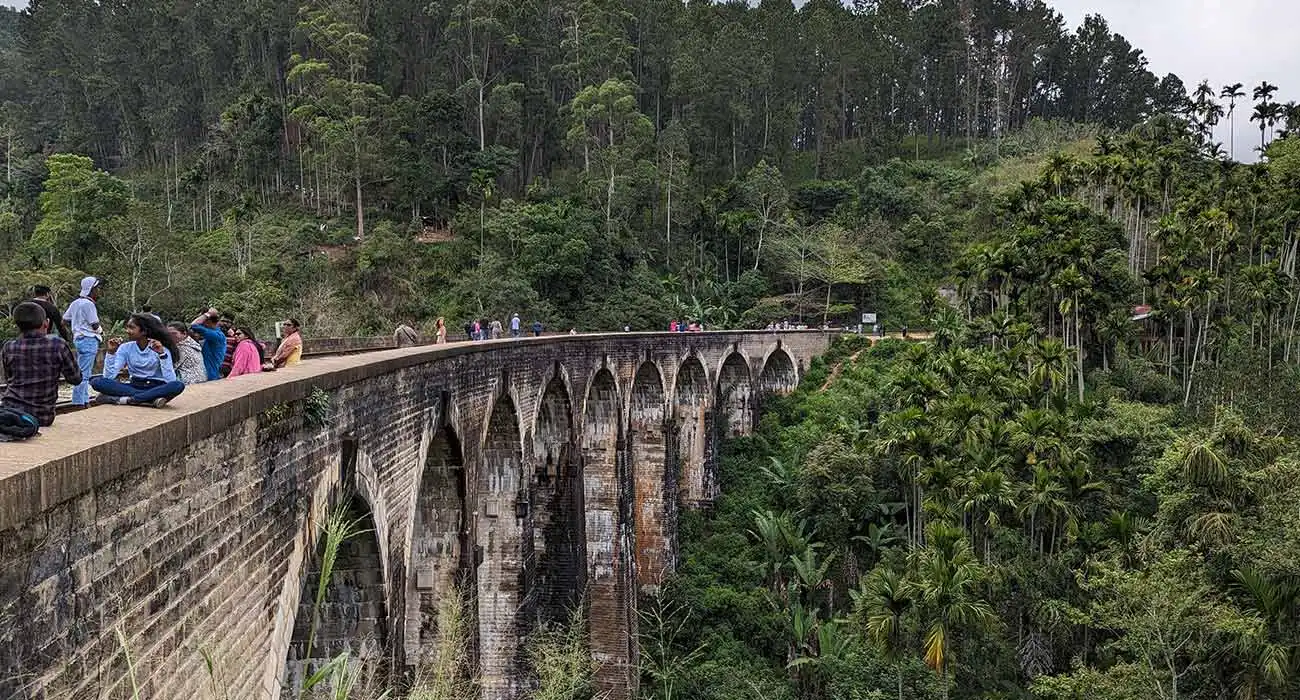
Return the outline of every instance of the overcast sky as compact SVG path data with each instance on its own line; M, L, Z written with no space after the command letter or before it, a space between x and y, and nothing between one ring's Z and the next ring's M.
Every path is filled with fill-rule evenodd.
M1300 49L1289 32L1300 22L1300 3L1295 0L1049 0L1073 28L1089 13L1102 14L1113 30L1144 51L1155 74L1176 73L1191 91L1206 78L1218 91L1225 85L1241 82L1249 104L1251 89L1265 79L1280 87L1275 101L1300 100ZM1235 156L1244 161L1255 161L1259 137L1258 125L1248 120L1254 105L1237 105ZM1216 131L1216 139L1228 148L1229 134L1226 122Z
M1277 101L1300 100L1300 47L1293 41L1292 30L1300 24L1300 3L1296 0L1048 0L1074 28L1088 12L1104 15L1113 29L1146 53L1152 71L1158 75L1177 73L1190 90L1205 78L1218 90L1227 84L1243 82L1249 103L1251 89L1265 79L1280 86ZM1249 120L1251 105L1239 106L1236 122L1236 156L1243 160L1254 160L1253 147L1259 143L1259 131ZM1226 123L1215 136L1226 145L1230 141ZM0 4L23 8L27 0L0 0Z

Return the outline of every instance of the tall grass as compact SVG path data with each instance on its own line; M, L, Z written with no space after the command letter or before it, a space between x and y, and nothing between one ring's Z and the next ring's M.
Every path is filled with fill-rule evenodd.
M544 626L530 636L526 645L527 656L538 686L529 696L531 700L600 700L608 695L596 691L595 678L599 665L590 654L587 633L587 625L581 606L577 606L566 624L558 627Z
M457 589L439 602L437 636L433 650L418 662L412 688L408 696L410 700L458 700L477 697L478 689L473 679L470 650L475 621L469 599L463 590Z
M349 509L350 499L345 499L332 510L322 524L322 535L324 539L320 573L313 601L311 625L307 642L305 658L311 659L320 623L320 614L341 548L347 541L360 535L370 533L369 529L363 529L364 518L349 518Z

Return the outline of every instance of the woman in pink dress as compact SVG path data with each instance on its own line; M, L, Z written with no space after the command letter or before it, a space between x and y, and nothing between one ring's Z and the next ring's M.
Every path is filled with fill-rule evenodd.
M261 349L252 332L246 328L235 328L231 338L237 343L233 360L232 368L228 376L233 378L241 375L261 372L263 363Z

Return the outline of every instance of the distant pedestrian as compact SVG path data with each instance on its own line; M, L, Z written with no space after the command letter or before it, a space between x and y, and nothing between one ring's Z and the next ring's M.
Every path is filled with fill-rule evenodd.
M520 328L521 322L518 313L514 313L510 322L511 337L518 338L520 334Z
M160 316L153 312L151 305L145 304L141 309L141 313L152 317L160 322L162 321Z
M578 333L575 328L571 328L569 332L569 335L577 335Z
M490 328L490 337L494 340L502 337L503 329L500 321L495 319L491 321Z
M14 308L12 317L21 335L0 347L0 363L3 367L7 383L0 401L0 406L32 415L41 426L50 426L54 421L60 378L75 386L82 384L83 378L71 347L60 338L51 337L49 320L41 306L34 302L23 302Z
M483 333L483 328L481 322L477 319L473 321L472 328L472 336L473 340L481 340L484 338Z
M447 341L447 331L444 319L443 317L439 317L436 322L436 331L435 344L445 344Z
M419 333L410 325L404 322L397 327L394 333L394 340L397 347L407 347L419 344Z
M464 329L468 340L474 340L474 324L467 321L464 326Z
M535 320L532 325L532 330L535 337L539 337L542 333L543 329L543 323L539 320Z
M74 345L82 380L73 390L72 402L74 406L87 406L90 399L90 379L103 337L96 304L99 293L100 280L92 276L88 276L82 279L80 287L80 296L70 304L63 317L67 323L74 340Z
M53 302L51 289L44 285L36 285L33 289L33 302L39 305L44 311L49 322L49 334L58 336L72 346L73 338L62 318L62 314Z

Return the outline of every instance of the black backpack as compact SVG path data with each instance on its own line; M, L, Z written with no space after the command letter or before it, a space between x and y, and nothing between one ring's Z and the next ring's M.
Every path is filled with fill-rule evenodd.
M34 416L14 409L0 407L0 441L11 441L24 440L32 437L38 433L40 425Z

